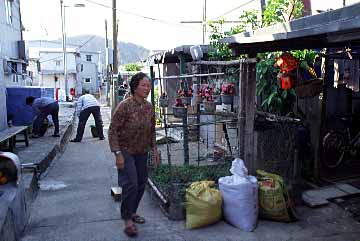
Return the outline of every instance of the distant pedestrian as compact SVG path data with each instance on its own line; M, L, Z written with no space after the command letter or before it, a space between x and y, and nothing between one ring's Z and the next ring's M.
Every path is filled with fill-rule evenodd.
M42 129L42 125L44 121L47 117L49 115L51 115L55 128L54 132L53 137L60 137L59 132L59 120L58 116L59 112L59 106L57 101L52 98L46 97L44 97L36 98L32 96L28 96L26 99L26 104L32 107L36 115L36 118L33 124L33 133L32 137L37 138L42 136L45 134L40 130Z
M77 102L77 110L79 113L79 122L78 124L76 137L73 139L69 141L74 142L81 142L83 136L86 123L90 115L91 114L92 114L95 120L96 129L100 140L104 140L105 139L103 133L103 125L100 108L100 104L99 103L94 96L88 93L86 93L80 97Z
M156 147L155 122L155 115L153 107L146 99L149 93L151 88L149 79L146 74L140 72L133 76L130 83L131 96L121 102L117 107L113 115L109 129L109 142L111 151L115 154L116 162L116 166L118 170L118 183L122 188L121 216L125 223L125 227L124 232L129 236L137 236L137 229L134 223L145 223L145 219L136 213L141 199L143 195L148 176L147 165L148 154L151 150L153 154L154 165L159 163L159 155Z

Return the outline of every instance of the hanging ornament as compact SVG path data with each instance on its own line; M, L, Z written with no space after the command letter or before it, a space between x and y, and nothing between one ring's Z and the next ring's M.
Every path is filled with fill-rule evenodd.
M286 74L281 74L280 79L281 89L286 90L291 89L292 87L292 80L290 76Z

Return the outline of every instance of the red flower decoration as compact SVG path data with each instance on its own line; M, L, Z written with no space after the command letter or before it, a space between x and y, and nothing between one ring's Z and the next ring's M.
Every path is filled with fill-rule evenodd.
M297 68L298 64L299 64L297 60L294 58L292 54L287 53L283 53L277 60L275 65L279 67L280 67L280 72L285 73L286 73L290 72L296 68Z

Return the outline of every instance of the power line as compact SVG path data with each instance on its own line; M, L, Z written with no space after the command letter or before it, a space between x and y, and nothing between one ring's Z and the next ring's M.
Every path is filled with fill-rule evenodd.
M144 18L144 19L158 22L169 25L173 25L180 26L184 28L187 28L198 31L200 29L198 28L197 28L186 26L180 23L174 22L172 22L155 18L135 13L129 11L123 10L116 8L116 11L126 14L142 18ZM113 9L112 7L107 5L90 0L84 0L84 1L100 6L111 9Z
M77 49L81 49L83 47L96 37L98 36L96 35L91 35L93 36L89 36L91 37L83 43L78 47L77 48Z
M243 4L228 11L217 17L212 19L211 21L214 21L234 11L247 5L257 0L251 0Z

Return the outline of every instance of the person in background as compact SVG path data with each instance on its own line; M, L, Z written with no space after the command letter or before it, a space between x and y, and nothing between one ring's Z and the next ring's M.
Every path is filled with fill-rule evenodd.
M116 166L118 170L118 183L122 188L121 216L125 223L125 227L124 232L129 236L137 236L137 228L134 223L145 223L145 219L136 213L141 199L143 195L148 176L147 165L148 153L152 150L154 164L159 164L160 158L156 146L155 121L155 115L153 107L146 99L149 93L151 88L149 79L146 74L141 72L132 76L130 84L131 96L119 103L113 114L109 130L109 142L111 151L115 154Z
M59 112L59 106L57 101L52 98L46 97L44 97L36 98L32 96L28 96L26 99L26 105L32 106L33 109L36 115L37 115L35 120L33 124L33 133L32 138L37 138L44 135L41 132L41 128L42 124L49 114L50 116L51 114L55 128L54 132L53 137L60 137L59 132L59 120L58 116Z
M103 128L103 124L101 115L100 106L99 102L97 101L95 97L87 92L85 92L85 94L80 97L77 102L77 110L80 114L79 115L79 120L78 124L76 137L73 139L69 141L74 142L81 142L83 136L86 123L90 115L91 114L92 114L95 120L96 129L100 140L104 140Z

